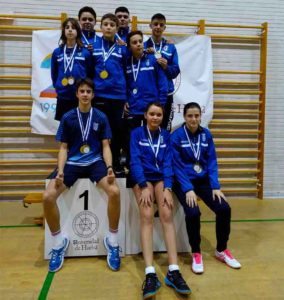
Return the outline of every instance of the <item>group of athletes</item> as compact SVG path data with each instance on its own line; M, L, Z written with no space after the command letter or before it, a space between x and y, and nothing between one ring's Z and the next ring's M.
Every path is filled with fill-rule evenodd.
M155 295L161 284L157 276L153 262L153 235L154 203L157 204L168 256L169 268L164 280L165 284L173 288L180 294L190 294L191 290L183 278L178 265L175 228L173 221L173 191L184 209L186 225L192 258L192 271L197 274L204 273L204 268L200 246L200 212L197 201L198 196L216 215L216 258L237 270L241 265L232 255L227 247L230 231L231 209L220 189L215 148L212 136L209 130L200 126L201 118L201 109L198 103L192 102L186 104L183 111L184 123L171 134L171 128L174 85L173 80L179 73L178 55L174 43L162 37L166 24L166 17L161 14L156 14L152 17L150 25L152 36L144 43L142 31L130 31L129 24L130 17L127 7L118 7L114 14L110 13L104 15L101 20L102 37L98 36L94 29L96 22L96 14L92 7L84 7L79 10L78 19L69 18L63 23L59 47L53 51L51 65L51 78L57 94L57 106L55 119L61 121L55 138L60 142L58 158L58 167L44 193L43 200L45 217L52 235L52 245L49 271L56 272L62 267L69 240L62 232L60 226L60 215L56 201L60 194L75 183L78 178L88 178L104 190L108 197L108 209L109 230L104 238L108 266L115 271L120 270L121 260L119 255L118 230L120 211L120 191L115 178L120 176L122 167L120 161L122 150L126 153L127 165L129 169L128 182L133 189L140 215L141 246L145 263L145 280L142 287L143 299L149 298Z

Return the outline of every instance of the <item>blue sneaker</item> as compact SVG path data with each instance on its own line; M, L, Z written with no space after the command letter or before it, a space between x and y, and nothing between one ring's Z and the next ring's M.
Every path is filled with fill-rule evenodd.
M171 287L175 289L179 294L190 294L191 292L191 290L183 278L179 270L177 270L170 272L169 270L164 280L166 285Z
M156 274L157 273L150 273L148 274L147 274L142 286L143 295L143 299L153 298L152 297L156 294L158 290L161 286L161 284Z
M104 245L107 251L107 262L109 267L114 271L118 271L120 267L120 262L121 262L119 254L121 251L119 247L120 246L113 247L115 246L111 246L107 237L104 237Z
M64 241L64 244L62 248L58 249L52 249L50 253L51 254L51 258L49 264L49 271L51 272L55 272L59 270L63 266L64 258L65 253L69 245L69 239L66 237L65 236L63 243Z

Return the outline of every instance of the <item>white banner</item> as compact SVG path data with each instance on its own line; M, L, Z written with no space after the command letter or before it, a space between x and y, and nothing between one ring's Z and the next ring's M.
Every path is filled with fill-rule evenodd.
M213 74L212 57L211 38L207 36L199 35L191 36L181 42L176 44L177 51L179 56L179 64L181 72L175 81L174 108L173 128L179 126L183 121L183 109L185 103L192 102L196 102L201 106L202 112L202 126L207 127L213 116Z
M51 56L53 51L58 45L61 31L57 30L43 30L39 31L33 31L32 42L32 87L31 91L33 99L33 103L30 123L33 133L52 135L56 133L59 123L60 122L54 120L56 105L56 93L51 81Z
M212 60L211 41L210 37L200 35L196 35L187 38L181 42L177 42L176 45L179 57L179 62L181 73L175 81L174 108L175 110L173 123L173 127L179 126L183 121L183 107L186 103L194 101L199 103L202 109L202 125L206 127L212 118L213 112L213 83ZM31 120L32 133L45 134L55 134L57 130L58 124L54 119L56 104L56 94L52 84L50 70L51 55L54 49L58 47L58 43L60 36L60 31L45 30L43 31L33 31L32 54L32 96L34 100L32 109Z

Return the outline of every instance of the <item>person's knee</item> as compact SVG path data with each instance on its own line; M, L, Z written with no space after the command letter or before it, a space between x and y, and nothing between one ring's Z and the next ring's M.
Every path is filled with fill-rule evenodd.
M159 213L160 217L160 220L162 224L169 224L173 222L173 217L172 210L168 209L164 211Z
M229 204L225 201L222 201L222 202L217 211L216 212L217 215L225 215L230 216L231 214L231 208Z
M118 186L115 184L111 184L113 185L110 185L107 191L108 197L111 199L119 199L120 195L120 191Z
M45 192L44 190L43 197L43 204L47 206L52 205L56 202L57 198L56 199L56 194L54 192L47 190Z
M201 214L201 213L198 206L194 207L191 207L187 206L186 210L185 208L185 213L186 217L191 218L200 218Z
M154 219L153 213L152 213L151 209L145 209L141 211L140 212L140 219L142 224L147 225L153 225Z

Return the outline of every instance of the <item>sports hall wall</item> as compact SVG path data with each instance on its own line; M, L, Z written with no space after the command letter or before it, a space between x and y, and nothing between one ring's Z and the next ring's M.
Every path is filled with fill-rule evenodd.
M148 20L156 12L164 13L168 21L177 21L196 22L202 18L211 23L246 24L259 25L264 22L268 22L268 46L267 67L265 141L264 182L264 197L284 197L284 162L283 158L284 148L284 57L284 1L280 0L265 1L261 0L240 0L236 1L224 0L207 1L203 0L198 1L170 0L158 1L147 0L125 1L119 1L115 0L109 1L98 0L94 1L80 1L76 0L68 1L59 0L55 1L48 0L42 1L13 0L7 1L0 0L1 13L27 14L59 16L61 12L65 12L70 16L76 16L79 9L86 5L92 6L96 11L99 17L108 12L113 12L117 6L127 6L132 15L136 15L140 19ZM250 50L244 52L241 46L228 50L220 48L215 50L213 54L214 69L220 69L220 65L224 66L228 65L228 69L234 69L245 70L258 69L259 61L259 51ZM30 40L22 41L20 47L11 49L12 41L0 41L0 63L31 63L25 59L31 53ZM31 21L22 19L20 25L29 25ZM226 79L226 75L218 76L218 80ZM25 70L17 70L17 75ZM43 140L39 137L39 143Z

